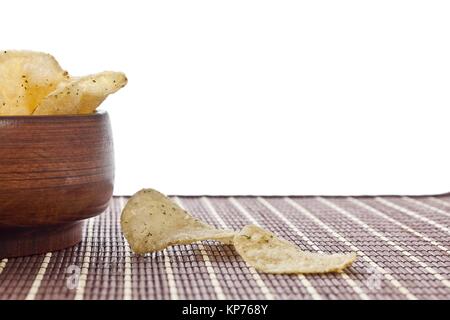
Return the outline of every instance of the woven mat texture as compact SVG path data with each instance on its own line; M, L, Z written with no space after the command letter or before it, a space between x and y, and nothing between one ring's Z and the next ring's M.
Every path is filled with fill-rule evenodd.
M295 243L304 250L329 252L357 251L358 258L351 268L340 274L310 275L270 275L257 272L246 265L231 246L208 241L191 245L174 246L163 251L143 256L132 254L120 231L119 220L121 210L128 198L115 196L107 212L85 223L84 240L76 247L40 255L0 260L0 299L450 299L450 195L439 196L415 197L385 196L381 197L173 197L194 215L216 226L238 229L247 224L258 224Z

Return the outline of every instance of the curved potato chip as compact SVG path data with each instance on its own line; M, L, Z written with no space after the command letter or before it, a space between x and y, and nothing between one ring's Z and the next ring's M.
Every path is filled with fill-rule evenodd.
M54 57L45 53L29 51L0 51L0 115L31 115L39 102L51 92L55 90L60 83L68 81L69 77L68 73L62 69Z
M338 272L350 265L356 258L356 253L340 254L326 254L301 251L298 247L291 243L278 238L272 233L254 225L248 225L241 230L234 238L234 244L237 251L250 266L252 266L259 271L267 273L282 274L315 273Z
M143 189L135 194L127 203L122 212L121 219L121 226L125 237L130 245L131 249L136 253L142 254L161 250L171 245L184 244L189 244L197 241L206 240L215 240L230 244L236 232L229 230L221 230L202 222L190 215L167 197L155 190L151 189Z
M70 82L65 83L54 91L40 102L32 115L46 115L69 114L84 114L93 113L98 106L105 100L107 96L117 91L126 85L127 79L123 73L107 71L96 74L78 78L72 78Z

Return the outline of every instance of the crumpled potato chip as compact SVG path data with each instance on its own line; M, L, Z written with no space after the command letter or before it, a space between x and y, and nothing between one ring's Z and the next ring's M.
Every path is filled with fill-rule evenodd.
M356 258L356 253L330 254L316 253L303 251L288 241L277 238L274 234L255 225L247 225L238 233L231 230L221 230L200 221L193 217L164 195L153 189L143 189L134 195L128 202L122 212L121 221L122 232L135 253L142 254L162 250L171 245L186 244L204 240L216 240L228 244L234 244L236 250L247 264L262 272L276 274L297 274L339 272L351 265Z
M224 230L218 229L199 220L190 215L171 200L156 190L150 189L143 189L131 197L122 212L121 219L121 223L122 231L132 250L136 253L143 254L160 250L172 245L183 244L190 244L194 242L205 240L214 240L230 244L235 236L235 232L231 230Z
M41 100L57 88L58 85L69 80L69 76L67 72L62 69L54 57L49 54L39 52L27 51L0 51L0 115L31 115Z
M118 72L107 71L96 74L78 78L71 78L71 81L63 83L53 92L42 100L35 109L33 115L46 115L69 114L86 114L94 112L97 107L110 95L126 85L127 81L125 74Z
M339 272L351 264L356 258L356 253L330 254L315 253L303 251L293 244L284 240L278 238L272 233L254 225L247 225L235 237L233 242L237 251L248 264L261 272L276 274L320 273L333 272Z

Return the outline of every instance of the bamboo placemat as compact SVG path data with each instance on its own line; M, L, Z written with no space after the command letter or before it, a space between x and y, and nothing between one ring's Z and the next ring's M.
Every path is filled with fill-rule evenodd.
M387 196L383 197L173 197L193 214L216 226L238 229L247 224L258 224L295 243L304 250L330 252L357 251L358 258L351 268L340 274L296 276L262 274L248 267L231 246L224 246L211 241L190 245L175 246L161 252L142 256L132 254L120 231L119 220L121 209L128 198L115 197L106 213L87 221L85 225L84 242L72 248L45 254L0 261L0 299L268 299L450 299L450 195L415 197Z

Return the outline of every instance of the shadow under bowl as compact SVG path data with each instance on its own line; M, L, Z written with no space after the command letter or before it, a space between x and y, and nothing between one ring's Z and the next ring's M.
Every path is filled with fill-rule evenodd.
M112 136L109 117L105 111L87 115L37 116L0 116L0 258L37 254L62 249L81 242L83 220L100 214L107 208L113 192L114 172L114 157Z

